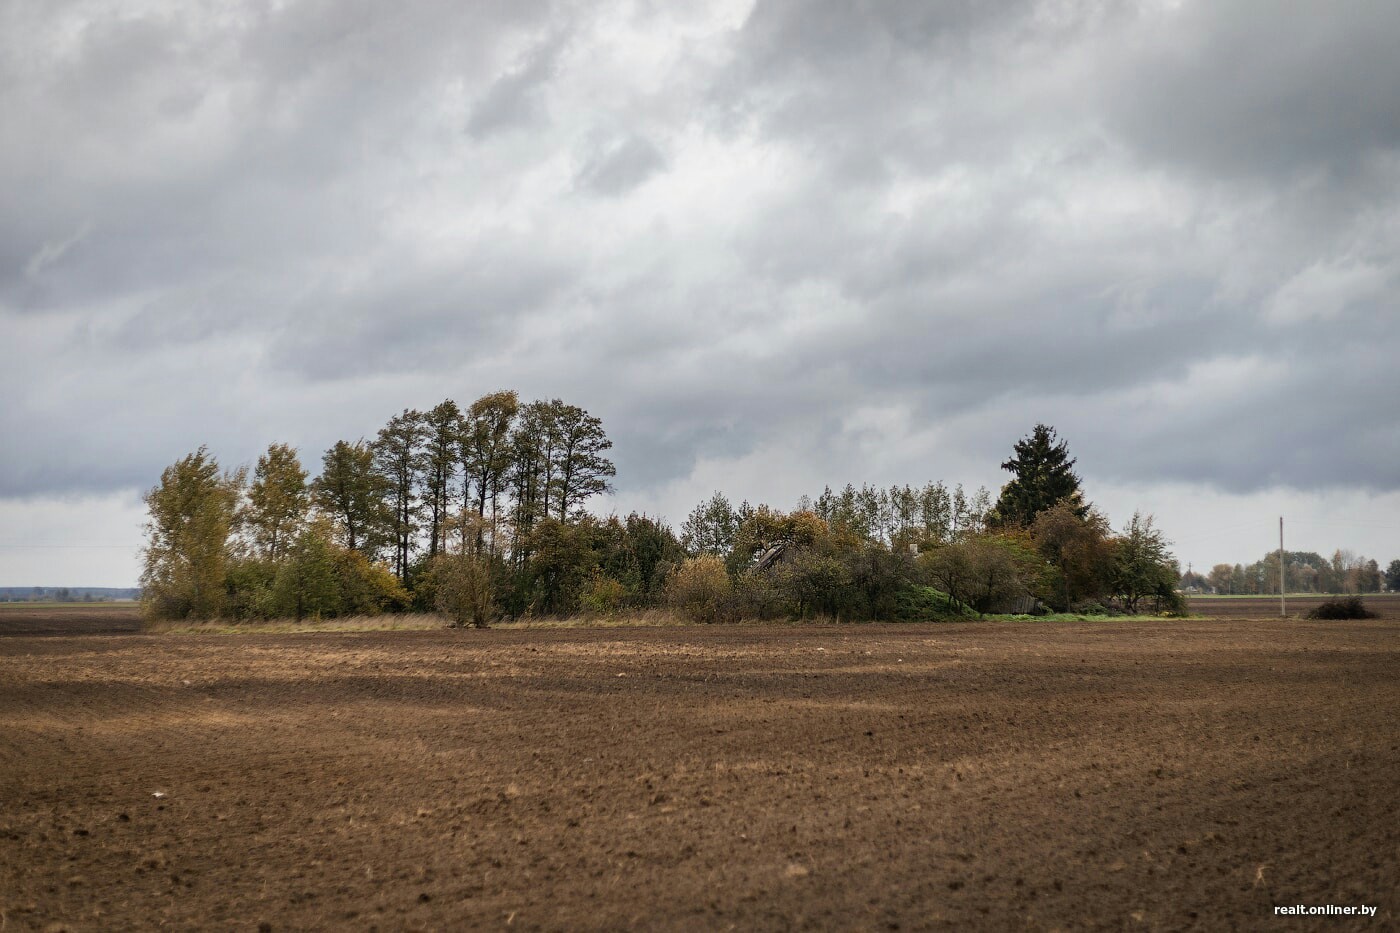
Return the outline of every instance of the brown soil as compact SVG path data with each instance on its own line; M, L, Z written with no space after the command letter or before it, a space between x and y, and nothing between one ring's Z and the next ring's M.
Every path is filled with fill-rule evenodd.
M22 603L0 604L0 637L99 634L135 634L141 630L141 613L139 604L133 603L45 605L33 606Z
M1357 920L1275 918L1274 904L1376 904L1368 930L1395 926L1400 845L1400 621L1366 622L987 623L934 626L594 629L287 635L0 638L0 924L5 930L175 928L449 929L475 926L529 929L1356 929Z
M1196 596L1189 599L1189 613L1217 618L1279 619L1281 609L1279 597L1275 595L1251 597L1222 597ZM1400 594L1366 594L1362 600L1367 609L1383 618L1400 619ZM1344 598L1334 595L1288 595L1284 608L1291 619L1301 617L1324 602Z

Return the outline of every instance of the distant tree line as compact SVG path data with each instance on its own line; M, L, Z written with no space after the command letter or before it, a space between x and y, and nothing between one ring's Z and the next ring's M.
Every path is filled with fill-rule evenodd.
M60 602L65 603L76 602L87 603L134 599L139 595L139 591L133 588L93 587L0 587L0 603L17 602Z
M1392 560L1384 571L1377 561L1347 550L1336 550L1329 560L1316 552L1284 551L1284 567L1287 593L1369 594L1385 590L1400 591L1400 559ZM1279 552L1273 551L1249 565L1223 563L1215 565L1208 574L1190 573L1182 575L1182 587L1190 591L1226 595L1278 595L1280 587Z
M662 606L703 622L742 618L927 619L1006 611L1171 611L1181 608L1177 566L1151 516L1136 515L1116 534L1105 516L1084 500L1066 444L1040 424L1001 466L1013 475L994 503L990 492L943 485L828 488L789 511L730 500L719 491L689 513L678 535L661 520L637 513L600 518L585 509L590 499L612 488L611 445L598 418L558 399L521 404L513 391L486 395L463 410L450 399L425 412L406 410L392 417L372 441L339 441L322 455L320 474L311 478L292 447L273 443L252 469L224 470L204 447L168 467L146 498L149 514L142 586L148 612L157 618L305 618L411 610L444 612L459 624L483 625L506 616L618 612Z

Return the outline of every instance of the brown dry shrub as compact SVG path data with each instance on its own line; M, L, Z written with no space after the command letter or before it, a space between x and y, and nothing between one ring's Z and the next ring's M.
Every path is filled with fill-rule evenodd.
M457 626L488 627L493 611L493 596L490 565L485 557L465 553L439 555L433 563L431 572L435 591L435 607Z

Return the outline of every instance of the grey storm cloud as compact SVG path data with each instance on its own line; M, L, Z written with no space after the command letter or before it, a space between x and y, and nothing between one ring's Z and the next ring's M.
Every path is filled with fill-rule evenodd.
M1355 1L1305 8L1267 3L839 2L692 5L414 2L394 5L297 1L273 5L10 3L0 10L0 382L1 452L0 498L149 487L164 464L205 441L228 462L246 462L272 439L296 442L310 461L336 438L369 436L396 410L513 387L527 397L563 397L600 414L616 443L619 494L647 495L686 481L701 462L736 463L778 447L833 481L922 481L970 458L993 465L1036 420L1053 422L1096 476L1112 481L1193 482L1241 493L1272 486L1400 490L1400 313L1395 297L1400 274L1400 15L1393 3Z
M1400 59L1389 52L1400 29L1400 6L1366 0L1282 7L1264 0L1190 6L1163 24L1164 33L1141 37L1121 47L1112 74L1122 80L1106 81L1107 113L1133 147L1168 164L1191 166L1210 178L1252 177L1285 178L1298 172L1325 171L1343 181L1362 170L1370 159L1392 157L1400 143L1400 107L1393 89L1400 86Z
M665 158L655 145L643 137L634 135L600 147L588 157L579 174L579 180L584 187L605 195L618 195L628 192L665 167Z
M556 60L560 51L560 41L554 39L543 42L529 51L517 65L493 81L472 107L466 125L467 132L477 139L505 129L527 127L541 119L541 99L548 81L554 76Z

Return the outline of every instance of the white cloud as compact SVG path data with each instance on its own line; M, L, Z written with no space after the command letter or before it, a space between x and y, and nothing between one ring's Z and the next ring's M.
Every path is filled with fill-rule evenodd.
M1268 304L1265 313L1269 320L1277 324L1290 325L1311 322L1326 322L1336 318L1359 303L1380 297L1386 293L1392 277L1387 270L1367 263L1351 260L1342 262L1314 263L1287 281L1277 290Z

